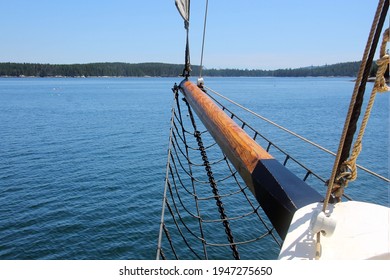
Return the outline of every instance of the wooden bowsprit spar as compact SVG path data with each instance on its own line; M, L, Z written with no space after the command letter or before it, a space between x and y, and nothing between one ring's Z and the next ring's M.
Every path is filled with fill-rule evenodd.
M309 204L322 201L323 197L274 158L255 141L221 109L197 86L186 78L181 83L179 87L185 98L214 139L220 147L223 152L234 166L257 200L282 239L286 236L291 221L296 210Z

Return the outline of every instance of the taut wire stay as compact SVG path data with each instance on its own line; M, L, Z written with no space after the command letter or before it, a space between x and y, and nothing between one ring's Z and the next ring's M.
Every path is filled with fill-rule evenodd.
M205 41L206 29L208 13L208 0L206 0L205 12L204 21L203 33L202 40L201 56L200 63L199 77L198 82L198 86L202 87L203 83L202 73L203 69L203 61L204 53Z

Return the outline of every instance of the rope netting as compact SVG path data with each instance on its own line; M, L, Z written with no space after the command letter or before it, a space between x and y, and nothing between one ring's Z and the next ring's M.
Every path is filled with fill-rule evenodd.
M180 98L176 86L174 92L174 105L172 109L170 141L165 182L164 209L162 219L157 258L168 259L252 259L275 258L279 252L281 241L256 200L208 132L198 120L185 100Z

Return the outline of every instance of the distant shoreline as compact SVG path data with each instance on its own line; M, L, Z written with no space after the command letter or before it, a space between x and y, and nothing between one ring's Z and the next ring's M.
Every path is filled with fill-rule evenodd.
M77 64L54 64L20 63L4 62L0 64L0 77L55 77L59 78L64 77L70 78L71 77L83 78L92 77L171 77L179 77L183 70L183 65L179 64L157 63L139 63L135 64L118 62L114 63L99 63ZM361 62L346 62L329 65L304 67L292 69L263 70L257 69L210 69L204 68L202 74L206 77L356 77ZM196 65L191 65L192 71L191 76L195 77L199 76L200 67ZM374 64L371 71L371 77L376 71L376 65Z

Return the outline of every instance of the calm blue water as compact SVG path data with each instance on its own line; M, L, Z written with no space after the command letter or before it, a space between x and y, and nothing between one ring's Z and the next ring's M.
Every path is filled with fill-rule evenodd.
M172 99L171 87L179 78L100 78L77 79L65 78L21 79L5 78L0 81L0 259L154 259L158 233L168 145L170 110ZM207 78L207 85L259 113L334 151L337 149L338 141L354 84L347 78ZM358 163L387 176L389 171L389 93L379 95L366 134L363 151ZM272 133L278 143L286 144L307 162L314 165L326 175L333 163L330 156L319 160L315 153L273 130L267 125L253 118L254 125L260 129ZM378 202L383 205L389 205L388 185L363 177L363 183L375 183L369 188L351 185L347 190L354 198Z

